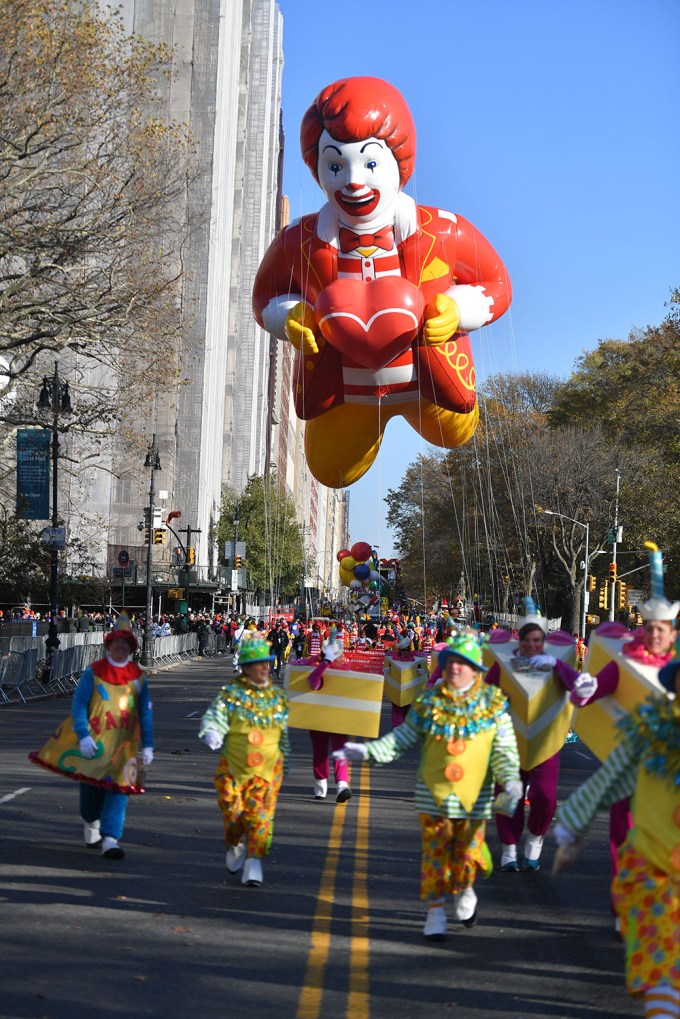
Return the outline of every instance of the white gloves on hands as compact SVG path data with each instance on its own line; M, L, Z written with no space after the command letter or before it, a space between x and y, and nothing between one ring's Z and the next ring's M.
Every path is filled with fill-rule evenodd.
M556 657L550 655L543 654L539 655L535 655L530 658L530 663L533 667L538 668L549 666L549 667L554 668L557 662Z
M585 843L585 838L574 836L571 832L558 822L554 829L554 833L558 846L553 863L552 875L555 876L572 865L581 853Z
M514 814L520 799L523 794L523 783L514 779L504 784L504 791L498 794L494 800L493 809L495 813L499 813L505 816L512 817Z
M598 681L596 677L587 672L583 672L574 680L573 691L579 698L585 701L589 699L597 692L598 686Z
M215 751L221 749L223 743L223 739L216 730L211 729L207 729L201 738L206 745L212 750Z
M144 747L141 752L141 759L143 767L148 768L152 764L154 757L154 753L152 747Z
M331 663L343 655L344 649L343 645L336 642L332 644L325 642L322 649L324 658Z
M79 749L83 758L90 759L94 758L96 755L98 750L97 745L93 738L88 735L79 741Z
M343 748L333 752L332 757L337 760L362 762L368 759L368 750L365 744L361 743L346 742Z

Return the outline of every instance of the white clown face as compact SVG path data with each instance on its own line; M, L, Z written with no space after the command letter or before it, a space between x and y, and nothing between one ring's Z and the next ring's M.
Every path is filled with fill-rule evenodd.
M334 207L342 221L351 224L374 224L385 225L394 218L396 199L400 189L399 168L397 161L384 141L374 138L356 142L338 142L324 129L319 141L318 174L320 184L330 204Z

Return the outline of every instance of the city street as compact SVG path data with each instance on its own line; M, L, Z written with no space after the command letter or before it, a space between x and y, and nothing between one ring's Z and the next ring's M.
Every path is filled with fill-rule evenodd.
M265 881L260 889L245 888L225 871L222 825L211 782L218 756L197 740L198 719L219 686L232 672L227 657L194 662L150 676L156 731L154 764L147 775L147 795L131 799L124 839L126 859L109 862L83 846L76 785L29 764L25 755L39 748L70 707L65 698L0 709L0 869L2 912L0 1015L6 1019L75 1019L79 1016L260 1019L275 1012L277 1019L440 1017L542 1019L640 1016L643 1008L625 994L623 948L614 936L608 898L609 866L604 814L575 870L555 880L549 874L555 845L549 838L540 873L500 874L478 884L480 924L470 931L452 924L445 944L431 945L421 937L425 910L419 900L419 826L412 802L416 758L413 754L387 769L352 768L353 799L346 805L313 801L310 740L304 731L292 730L293 766L280 798L271 856L264 861ZM595 760L580 742L563 749L560 794L562 798L593 770ZM498 845L492 822L488 839L496 858ZM387 731L389 712L384 708L382 732Z

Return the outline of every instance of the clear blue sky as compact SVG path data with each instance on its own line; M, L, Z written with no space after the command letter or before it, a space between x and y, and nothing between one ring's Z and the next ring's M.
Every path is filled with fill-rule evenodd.
M322 87L339 77L364 74L385 78L404 93L419 132L416 171L406 190L418 200L464 215L490 239L506 263L515 290L511 309L498 323L476 334L473 347L479 379L494 371L539 370L566 377L580 351L592 349L600 338L626 337L631 329L661 322L671 288L680 285L680 135L678 131L680 6L676 0L573 0L569 3L540 0L423 0L377 0L365 5L341 5L309 0L279 0L284 19L283 109L286 138L284 185L294 217L318 209L324 196L300 159L299 126L304 111ZM388 488L398 486L406 466L427 446L399 418L388 425L378 462L350 491L352 539L380 543L383 556L394 554L383 501Z

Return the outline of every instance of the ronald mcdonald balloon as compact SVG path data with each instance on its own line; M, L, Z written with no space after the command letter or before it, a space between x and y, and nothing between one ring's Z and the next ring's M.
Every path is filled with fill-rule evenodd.
M305 440L308 465L316 478L330 488L350 485L365 473L376 458L387 421L401 414L430 444L454 449L472 438L478 421L474 368L469 333L499 318L511 304L511 284L501 259L483 235L464 218L440 208L419 205L402 191L414 168L417 133L402 93L380 78L356 77L337 81L323 89L302 118L301 137L302 157L328 199L321 209L285 227L270 245L256 276L252 303L256 319L269 333L295 346L294 393L297 416L307 421Z

